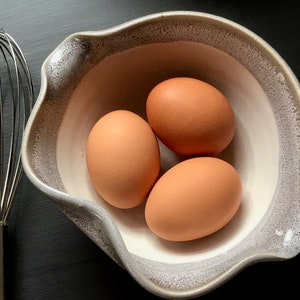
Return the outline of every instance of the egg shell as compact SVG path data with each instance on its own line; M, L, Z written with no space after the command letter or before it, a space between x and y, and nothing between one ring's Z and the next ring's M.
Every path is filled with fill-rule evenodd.
M221 159L213 157L198 157L188 159L176 165L167 171L156 183L148 197L145 208L145 215L146 221L151 231L159 237L171 241L186 241L198 239L211 234L217 231L226 225L235 215L240 205L242 197L242 185L239 174L232 165Z
M160 169L160 156L158 142L152 130L147 122L135 113L125 110L116 110L105 115L94 125L89 134L86 145L86 160L88 173L92 184L97 192L102 196L105 201L118 208L126 209L135 207L142 203L146 199L151 188L158 177Z
M168 79L159 83L152 89L148 95L146 105L146 109L148 121L154 131L163 143L176 153L183 155L213 155L222 152L229 144L233 138L235 131L235 118L233 110L228 100L220 91L210 84L199 79L187 77L177 77Z

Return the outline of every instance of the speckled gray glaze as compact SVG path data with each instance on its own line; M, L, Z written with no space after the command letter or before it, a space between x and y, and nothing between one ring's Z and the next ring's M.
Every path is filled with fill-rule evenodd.
M76 33L66 38L50 55L43 64L40 93L25 131L22 152L22 159L25 173L35 186L51 198L68 217L90 238L118 264L129 272L138 283L152 293L164 298L175 299L193 298L204 294L224 283L248 265L264 260L275 260L292 258L299 253L300 239L300 90L298 81L287 64L265 41L245 28L231 21L212 15L195 12L174 11L146 16L104 31ZM155 43L168 43L178 41L186 41L204 44L218 49L228 54L239 62L252 74L263 90L269 102L276 125L279 144L278 176L276 188L267 210L257 224L237 243L226 250L218 252L207 258L179 263L167 263L147 258L128 251L118 227L117 223L106 208L69 192L61 178L57 158L57 142L60 129L71 96L83 77L95 66L104 59L112 55L132 48Z

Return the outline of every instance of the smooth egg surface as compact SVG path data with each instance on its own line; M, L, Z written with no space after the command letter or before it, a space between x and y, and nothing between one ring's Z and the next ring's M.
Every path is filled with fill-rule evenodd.
M152 130L147 122L135 113L125 110L116 110L106 114L97 121L90 132L88 138L86 145L86 160L89 177L95 189L103 198L107 202L115 207L125 209L136 207L144 201L153 185L158 177L160 169L160 156L158 142Z
M236 213L240 205L242 197L242 186L239 174L232 165L221 159L213 157L197 157L185 160L168 170L156 183L149 195L145 209L145 216L147 224L153 233L159 237L171 241L185 241L194 240L212 234L226 225L233 217Z
M182 155L213 155L222 152L229 144L233 138L235 131L235 117L231 105L227 99L220 91L210 84L199 79L188 77L175 77L163 81L156 85L150 92L147 98L146 107L147 116L149 123L162 142L175 152Z

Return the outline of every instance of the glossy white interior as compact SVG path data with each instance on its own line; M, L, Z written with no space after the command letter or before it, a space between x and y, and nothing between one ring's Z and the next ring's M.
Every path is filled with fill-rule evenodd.
M75 90L69 101L60 126L57 139L57 166L63 184L68 194L96 203L108 211L116 223L129 252L145 258L161 262L174 263L200 261L228 251L252 231L264 216L271 202L277 185L279 164L279 145L277 129L273 113L268 98L255 78L244 66L231 56L220 50L202 43L188 42L172 42L168 43L158 43L137 47L106 57L85 76ZM161 80L176 76L192 76L209 82L225 94L229 100L235 113L237 130L233 142L220 156L236 167L241 176L243 187L243 197L241 206L236 216L226 227L211 236L190 242L178 243L163 241L150 232L144 221L143 206L129 210L120 210L109 205L95 192L89 181L85 161L85 145L88 134L92 126L103 114L115 109L126 109L131 110L145 117L145 101L150 89ZM165 170L181 159L162 145L162 169Z

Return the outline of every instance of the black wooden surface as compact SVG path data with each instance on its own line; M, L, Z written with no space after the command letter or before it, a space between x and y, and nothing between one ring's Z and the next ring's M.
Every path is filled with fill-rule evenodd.
M60 212L50 199L34 188L25 176L19 186L17 195L9 219L9 228L7 245L9 252L7 274L7 285L8 299L128 299L132 297L139 299L159 299L143 289L124 271L109 258ZM285 59L299 80L300 76L300 10L299 1L258 1L208 0L204 1L178 0L145 1L131 0L0 0L0 25L16 39L23 50L28 61L33 77L36 94L38 94L40 85L40 69L43 61L50 53L66 36L77 31L105 29L137 17L156 12L172 10L191 10L212 13L238 22L262 37ZM203 299L243 299L247 294L248 298L269 298L283 296L287 299L300 299L299 285L300 271L300 255L286 261L260 263L247 268L218 289L200 298Z

